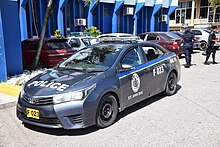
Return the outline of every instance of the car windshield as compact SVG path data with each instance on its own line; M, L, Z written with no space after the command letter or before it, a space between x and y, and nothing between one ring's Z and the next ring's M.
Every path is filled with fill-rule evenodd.
M105 46L101 46L99 47L95 46L93 47L89 47L81 50L77 52L61 64L60 64L59 68L65 68L70 69L83 71L90 72L100 72L105 71L110 68L116 59L120 51L120 49L118 48Z
M66 42L47 42L47 46L49 50L53 50L66 49L71 49L70 45Z
M176 39L182 39L177 35L169 32L165 32L167 33L164 33L164 37L165 36L169 39L171 40Z
M204 29L205 32L210 33L211 33L211 30Z
M82 41L86 46L92 45L96 43L97 43L97 38L83 38Z

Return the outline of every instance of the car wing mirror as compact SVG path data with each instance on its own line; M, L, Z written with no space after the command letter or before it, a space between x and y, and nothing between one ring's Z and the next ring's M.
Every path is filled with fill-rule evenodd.
M133 70L135 68L131 65L127 64L122 64L121 69L119 69L119 72L124 72Z
M63 62L64 61L59 61L55 67L56 68L58 68Z

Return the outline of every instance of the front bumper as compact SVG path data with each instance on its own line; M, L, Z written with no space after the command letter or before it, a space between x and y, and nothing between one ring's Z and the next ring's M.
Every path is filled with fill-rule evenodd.
M38 126L50 128L58 128L71 129L75 129L84 128L89 126L94 125L94 120L90 118L84 116L90 116L92 115L88 110L83 108L84 106L84 102L86 101L75 101L69 102L53 105L54 104L46 105L36 105L30 104L24 100L20 98L19 99L17 106L17 117L22 121L26 123ZM39 119L38 119L27 117L26 108L29 108L39 110Z

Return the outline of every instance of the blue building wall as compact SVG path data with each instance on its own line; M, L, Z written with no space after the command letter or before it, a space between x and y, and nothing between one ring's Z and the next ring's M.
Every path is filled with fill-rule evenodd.
M151 31L169 31L169 17L177 6L178 0L136 0L132 1L126 0L100 0L100 2L96 2L96 0L92 0L92 3L88 6L84 6L84 1L80 0L54 0L53 8L53 12L49 20L46 32L46 37L53 35L56 29L60 29L63 35L67 36L69 32L67 31L83 31L85 27L96 26L103 33L119 32L137 35L144 32ZM23 71L22 64L22 60L21 41L34 36L40 35L48 0L34 0L33 6L30 0L0 0L0 80L6 80L6 76L20 73ZM74 20L77 18L84 18L87 22L86 26L76 26ZM133 7L134 13L129 15L125 15L125 7ZM168 20L160 23L159 18L162 13L168 16ZM166 2L166 7L161 3ZM71 30L66 30L68 26ZM32 8L34 6L34 12Z
M21 46L20 42L21 40L20 35L21 33L19 28L18 5L17 1L1 0L0 5L0 29L1 35L4 38L0 37L0 44L2 48L0 50L0 58L1 62L0 75L0 81L5 81L7 77L7 75L11 75L18 74L23 72L22 57Z

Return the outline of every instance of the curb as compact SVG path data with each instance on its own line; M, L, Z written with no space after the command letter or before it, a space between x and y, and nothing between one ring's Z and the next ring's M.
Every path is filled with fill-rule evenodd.
M14 102L9 102L2 104L0 104L0 110L13 107L16 106L17 102L18 101L12 101Z
M0 83L0 93L2 93L8 95L17 97L19 94L21 90L21 86L19 86L7 83Z
M0 83L0 110L16 106L17 102L17 98L21 90L21 86L19 86L11 84L5 83Z

